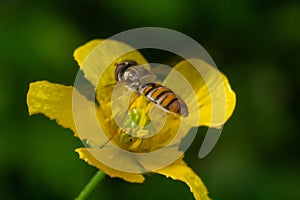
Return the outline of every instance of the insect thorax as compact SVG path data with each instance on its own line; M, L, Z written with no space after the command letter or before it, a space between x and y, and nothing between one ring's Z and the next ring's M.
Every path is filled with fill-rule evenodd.
M138 66L132 66L126 69L124 73L122 74L121 79L122 82L126 82L128 88L132 89L133 90L137 90L140 86L141 85L148 82L151 82L152 78L152 76L150 72L146 69L144 67L140 66L136 65Z

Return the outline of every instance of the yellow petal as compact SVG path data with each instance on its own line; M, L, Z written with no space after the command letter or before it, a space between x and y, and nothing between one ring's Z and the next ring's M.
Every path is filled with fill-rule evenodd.
M84 160L89 164L96 167L101 170L105 172L105 174L106 174L113 178L114 177L122 178L123 179L129 182L136 183L142 183L144 180L144 178L142 174L138 173L131 173L119 171L115 169L111 168L107 166L102 163L97 159L90 152L91 151L97 151L95 152L96 154L99 149L92 149L80 148L75 150L77 151L75 152L79 153L80 159Z
M188 107L189 113L188 117L192 120L195 119L200 119L195 126L200 126L219 127L225 123L233 113L236 103L236 96L230 85L226 76L210 65L202 60L198 59L191 60L189 62L185 60L176 65L173 69L175 69L170 73L165 81L164 85L174 86L173 90L184 100ZM176 75L178 72L183 76L185 80L181 80L179 85L178 83L178 79ZM192 87L193 92L187 90L188 86ZM192 96L194 91L196 97Z
M185 162L181 159L179 159L167 167L164 168L153 172L164 175L167 177L170 177L175 180L179 180L185 183L189 186L190 190L193 194L196 200L207 200L211 199L208 196L208 192L205 186L202 181L192 169L187 166Z
M71 129L74 132L75 136L78 136L73 119L72 110L72 96L73 88L70 86L66 86L45 81L37 81L39 82L30 83L29 90L27 94L27 102L29 113L30 115L37 114L43 114L48 117L52 120L56 120L57 123L63 127Z
M77 89L73 89L72 104L73 113L73 117L76 127L76 129L81 140L82 140L94 143L99 145L99 146L107 141L107 137L103 134L113 129L107 123L107 117L104 115L99 113L95 106L95 102L88 100L85 96L80 93L79 93Z
M96 40L92 40L85 44L79 47L74 51L73 55L75 59L78 63L79 67L80 65L81 67L83 62L89 54L102 40L98 39L94 39Z
M96 87L100 81L102 85L103 84L111 84L116 82L114 77L114 73L116 65L125 60L131 60L135 61L139 64L146 64L147 62L143 56L137 51L132 47L124 43L118 41L112 40L106 39L108 40L93 40L78 48L74 52L74 57L77 62L84 73L86 78Z

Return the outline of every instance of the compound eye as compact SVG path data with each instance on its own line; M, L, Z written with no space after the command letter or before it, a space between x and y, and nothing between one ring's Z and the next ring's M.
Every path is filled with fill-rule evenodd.
M123 70L126 65L127 64L123 62L121 63L116 66L115 73L115 77L116 81L120 81L120 77L122 76L120 76Z
M117 65L115 71L115 77L116 81L121 81L121 78L125 71L127 69L132 66L134 66L138 64L134 61L124 61L118 64Z
M123 62L126 63L127 67L135 66L138 64L134 61L127 61Z

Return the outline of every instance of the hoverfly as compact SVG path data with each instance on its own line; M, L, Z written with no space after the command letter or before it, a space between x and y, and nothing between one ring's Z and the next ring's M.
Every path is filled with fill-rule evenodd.
M117 82L121 83L125 83L128 89L136 91L136 95L145 95L146 99L156 104L160 108L167 112L184 116L185 118L188 114L188 109L186 105L183 100L170 89L160 84L151 82L150 80L151 74L148 70L141 65L139 65L134 61L124 61L116 65L115 74L115 78Z

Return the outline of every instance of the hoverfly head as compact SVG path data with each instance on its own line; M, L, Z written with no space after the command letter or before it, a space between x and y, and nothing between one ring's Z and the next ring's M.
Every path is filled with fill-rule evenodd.
M115 73L115 77L116 81L120 82L127 81L124 78L124 74L129 67L137 65L138 64L134 61L122 61L122 62L116 65Z

